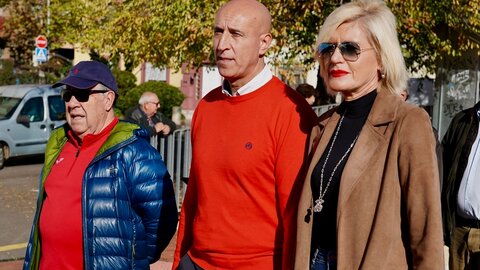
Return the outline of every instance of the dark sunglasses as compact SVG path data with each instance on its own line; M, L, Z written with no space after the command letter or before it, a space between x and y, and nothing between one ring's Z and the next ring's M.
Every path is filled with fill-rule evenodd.
M342 42L340 43L320 43L319 48L318 46L318 51L321 57L326 57L330 58L334 53L337 47L340 49L340 52L346 61L353 62L357 61L362 51L371 50L374 48L363 48L365 49L360 48L359 44L355 42Z
M72 96L74 96L78 102L86 102L89 100L89 96L92 94L99 93L104 93L109 91L111 90L78 90L66 89L61 91L61 96L64 102L68 102L71 100Z

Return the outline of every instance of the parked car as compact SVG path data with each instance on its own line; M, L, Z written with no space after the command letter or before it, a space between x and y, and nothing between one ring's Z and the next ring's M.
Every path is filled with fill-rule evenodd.
M12 157L26 156L43 154L50 134L53 129L65 123L65 104L61 98L60 92L62 88L53 88L49 85L10 85L8 86L0 86L0 169L4 167L5 161Z

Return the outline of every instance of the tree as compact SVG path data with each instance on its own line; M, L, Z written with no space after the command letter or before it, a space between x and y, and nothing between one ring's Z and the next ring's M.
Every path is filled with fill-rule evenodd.
M52 12L57 15L52 18L52 38L56 41L55 46L61 46L65 43L76 44L86 50L93 49L103 55L107 55L111 57L122 55L128 66L135 66L145 61L150 62L157 66L166 65L172 67L180 68L182 63L188 62L198 64L211 58L212 54L210 47L213 30L211 24L216 9L221 2L210 0L146 0L124 1L107 1L95 0L91 1L73 0L55 2L52 6Z
M457 57L472 50L476 50L478 56L478 51L480 47L480 19L479 15L480 5L480 0L460 0L450 1L444 0L440 1L430 0L419 1L411 0L390 0L389 4L394 14L397 14L399 38L402 45L407 66L414 72L424 67L428 72L435 72L439 63L449 56Z
M11 0L5 8L7 16L4 27L7 42L6 46L10 48L11 53L14 59L16 66L27 65L31 65L32 54L35 47L35 37L41 34L46 18L46 13L43 5L38 5L38 1L34 0Z
M50 39L54 48L69 43L87 51L91 49L108 59L123 57L128 67L133 67L144 61L150 62L157 66L166 66L180 68L183 62L198 66L207 61L213 61L211 38L213 34L213 23L215 12L224 1L204 0L91 0L61 0L52 2L51 9ZM413 71L424 69L434 72L439 61L446 55L457 56L466 51L479 49L480 0L385 0L397 17L399 37L408 67ZM275 39L269 55L272 63L287 73L295 67L311 68L314 61L314 45L318 30L328 14L339 5L348 1L338 0L310 1L286 0L263 0L272 13ZM24 29L20 23L29 22L28 16L45 18L40 15L44 8L27 12L23 11L11 13L13 23ZM22 39L14 37L11 45L16 48L23 48ZM30 10L38 1L32 0L12 0L17 3L31 3ZM29 34L23 34L23 40L39 29L33 23ZM30 8L25 5L20 5L24 10Z
M10 0L0 0L0 7L4 7L9 4Z
M435 72L439 62L446 56L458 56L470 50L478 50L480 46L480 0L386 0L387 4L397 17L399 38L404 54L407 66L412 71L418 71L424 69L429 72ZM303 1L287 0L283 1L271 0L266 2L273 14L276 41L278 46L273 48L281 65L286 65L287 69L296 63L310 66L313 61L315 35L328 14L341 4L348 1L337 0L313 1Z

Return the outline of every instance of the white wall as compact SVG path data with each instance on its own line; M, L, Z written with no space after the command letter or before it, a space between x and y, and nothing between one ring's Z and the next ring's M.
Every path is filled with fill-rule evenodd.
M161 68L155 67L150 63L148 61L145 65L145 81L166 81L166 68L164 67Z
M315 65L311 70L307 71L306 82L314 87L316 87L317 83L317 76L318 64L315 64Z
M202 69L202 83L201 87L202 91L202 98L209 92L222 84L222 78L218 71L218 67L203 66Z

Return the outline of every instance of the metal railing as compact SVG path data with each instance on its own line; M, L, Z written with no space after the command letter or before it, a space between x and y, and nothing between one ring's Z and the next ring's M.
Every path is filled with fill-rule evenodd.
M186 189L186 182L188 181L191 161L191 151L190 128L184 128L182 129L178 129L166 138L162 138L155 136L151 138L151 145L159 151L172 178L174 186L175 194L178 210L180 210L183 199Z
M312 108L318 116L326 112L332 108L338 106L338 104L329 104L327 105L316 106L312 107Z
M155 136L151 138L151 143L153 147L157 149L160 153L172 178L174 186L178 210L180 210L185 193L190 171L192 152L190 130L190 128L176 129L173 133L166 138L162 138ZM339 104L329 104L320 106L312 107L316 114L320 115Z

